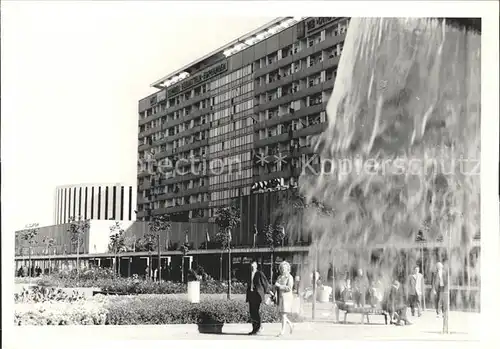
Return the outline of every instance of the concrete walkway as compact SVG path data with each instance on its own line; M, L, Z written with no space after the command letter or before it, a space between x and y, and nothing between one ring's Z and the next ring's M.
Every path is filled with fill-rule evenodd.
M265 324L262 333L257 336L247 336L250 324L228 324L224 326L222 335L199 334L196 325L152 325L130 326L57 326L15 327L11 334L15 339L15 345L9 345L8 348L25 348L41 341L48 341L56 347L69 343L78 338L79 343L83 344L106 340L180 340L184 339L195 340L260 340L264 339L323 340L411 340L432 340L475 341L479 340L480 335L479 331L480 315L475 313L468 313L452 312L450 318L450 327L451 333L446 335L440 333L442 326L442 319L437 319L434 313L428 311L420 318L414 318L414 324L410 326L404 326L382 325L383 320L372 324L337 324L325 321L300 323L296 324L293 334L288 334L280 338L276 337L280 330L280 324Z

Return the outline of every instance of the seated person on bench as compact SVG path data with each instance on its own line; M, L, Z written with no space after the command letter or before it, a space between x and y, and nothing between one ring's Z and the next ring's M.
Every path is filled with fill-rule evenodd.
M354 305L354 297L353 292L351 286L350 280L348 278L341 292L340 300L346 304L350 304Z
M376 308L380 307L383 300L383 298L382 293L383 295L382 288L380 282L372 281L371 281L370 287L368 291L368 303L372 308Z

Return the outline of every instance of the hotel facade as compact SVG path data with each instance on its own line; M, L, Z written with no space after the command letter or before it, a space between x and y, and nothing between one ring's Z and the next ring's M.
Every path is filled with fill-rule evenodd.
M174 222L212 222L216 208L236 203L240 210L242 224L233 234L234 244L247 245L252 243L255 225L259 231L273 220L272 214L289 188L296 186L302 165L310 161L313 155L310 147L312 137L323 131L326 125L325 107L332 91L349 19L333 17L303 18L286 17L277 19L163 78L152 84L160 91L139 101L139 125L137 219L148 220L155 215L168 214ZM313 165L320 160L315 158Z

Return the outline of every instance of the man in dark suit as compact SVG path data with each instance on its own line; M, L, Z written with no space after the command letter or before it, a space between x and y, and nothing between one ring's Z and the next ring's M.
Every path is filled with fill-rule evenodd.
M436 270L433 275L432 280L432 292L435 298L435 305L436 309L437 317L441 317L442 313L446 311L447 303L448 277L448 272L444 268L442 263L438 262L436 265Z
M254 335L258 333L261 329L261 324L260 307L261 303L265 300L265 295L270 293L270 286L268 281L265 275L261 271L257 270L258 266L257 261L253 260L251 264L251 271L246 294L246 300L249 304L249 309L252 325L252 330L248 335Z

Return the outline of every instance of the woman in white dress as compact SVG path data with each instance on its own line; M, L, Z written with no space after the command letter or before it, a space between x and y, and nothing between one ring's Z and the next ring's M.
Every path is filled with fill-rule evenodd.
M280 275L275 284L277 290L278 296L278 305L280 309L282 320L282 327L280 332L278 336L284 335L286 326L288 323L290 330L291 334L293 330L293 323L289 320L287 315L292 312L293 300L293 288L294 280L290 272L291 267L288 262L284 261L279 265Z

